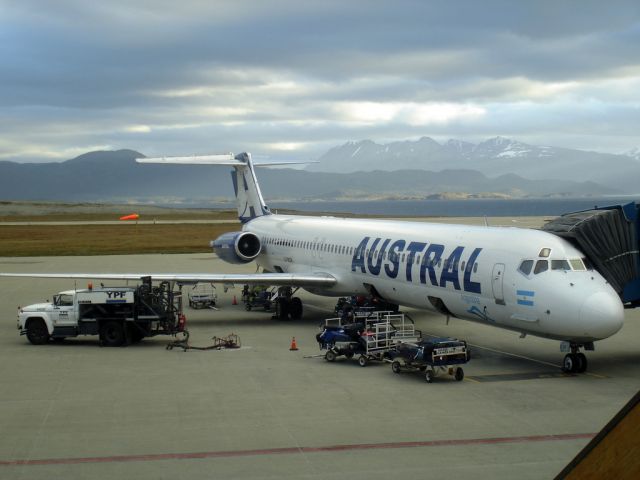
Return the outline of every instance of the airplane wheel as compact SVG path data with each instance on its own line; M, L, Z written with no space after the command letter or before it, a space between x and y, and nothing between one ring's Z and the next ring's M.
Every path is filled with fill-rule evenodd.
M562 370L567 373L573 373L576 371L577 363L578 363L576 358L574 354L570 353L565 356L564 359L563 363Z
M401 366L400 362L396 361L395 360L392 364L392 370L393 372L398 374L401 373Z
M298 297L293 297L289 306L289 310L291 314L292 319L298 319L302 318L303 309L303 305L301 299Z
M462 368L458 367L456 370L455 375L455 380L458 381L462 381L464 377L464 372Z
M585 354L583 353L579 353L575 355L577 359L577 365L578 363L576 370L577 373L584 373L587 369L587 358Z
M275 315L278 319L282 320L286 320L288 318L289 310L289 302L284 298L278 298L276 300Z

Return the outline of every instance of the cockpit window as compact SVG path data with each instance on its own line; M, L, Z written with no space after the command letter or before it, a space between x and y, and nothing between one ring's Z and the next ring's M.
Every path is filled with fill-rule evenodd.
M532 260L523 260L519 267L519 271L525 275L529 275L531 272L533 265L534 261Z
M545 258L550 256L551 250L550 248L542 248L540 251L538 256Z
M538 274L548 270L548 261L546 260L538 260L535 265L534 274Z
M551 260L551 269L554 270L571 270L571 266L567 260L561 259L563 260Z
M573 258L575 259L570 259L569 262L571 265L572 269L578 271L582 271L586 270L586 266L580 258Z

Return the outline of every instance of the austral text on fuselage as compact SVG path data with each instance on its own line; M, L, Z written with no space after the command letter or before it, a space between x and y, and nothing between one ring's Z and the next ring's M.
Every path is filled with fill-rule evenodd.
M354 252L352 259L352 272L358 269L362 272L377 276L383 272L388 277L394 279L400 275L401 263L406 265L404 274L407 282L419 281L422 285L429 281L431 285L446 288L450 282L455 290L461 290L461 284L459 274L460 270L464 271L462 286L463 290L470 293L481 294L481 284L471 280L473 269L482 248L475 248L462 268L463 256L466 246L457 246L443 261L445 246L440 244L412 241L375 238L369 247L370 237L364 237ZM418 279L413 279L413 268L417 255L421 255ZM440 274L438 279L436 268L442 266Z

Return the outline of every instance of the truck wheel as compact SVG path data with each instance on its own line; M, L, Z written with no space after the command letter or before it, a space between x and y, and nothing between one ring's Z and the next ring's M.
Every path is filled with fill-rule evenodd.
M425 374L425 379L427 383L432 383L433 379L433 372L431 369L427 369L426 373Z
M45 344L49 342L50 336L47 327L45 323L42 319L33 319L28 321L26 329L27 331L26 336L30 343L34 345L40 345Z
M394 361L391 366L393 372L398 374L401 373L401 366L400 362L396 361Z
M122 345L125 337L122 322L114 321L107 321L102 327L100 336L102 341L105 346L113 347Z
M458 367L456 370L455 375L455 380L458 381L462 381L464 377L464 372L462 368Z
M129 331L131 343L138 343L144 338L144 334L140 331L141 330L133 325L129 325Z
M332 350L328 350L325 355L325 360L329 362L334 362L336 359L336 353Z

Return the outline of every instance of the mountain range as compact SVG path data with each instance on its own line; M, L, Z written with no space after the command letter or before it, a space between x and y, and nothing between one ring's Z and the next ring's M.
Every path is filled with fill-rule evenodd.
M640 178L640 161L631 156L615 155L547 147L536 147L500 137L475 145L470 143L451 140L442 145L427 137L418 140L379 145L371 141L350 142L330 150L305 170L264 168L258 174L265 198L272 200L310 200L451 197L463 195L480 196L596 196L610 194L632 193L637 191L636 179ZM30 163L0 162L0 200L35 200L154 203L166 204L185 203L203 203L227 201L234 197L227 169L205 166L139 165L134 160L145 155L132 150L92 152L61 163Z
M464 169L476 170L490 177L508 174L513 174L533 180L551 180L592 181L619 192L632 193L640 192L637 181L640 176L640 149L635 149L622 155L618 155L546 146L534 146L503 137L496 137L477 144L452 139L442 144L428 137L423 137L418 140L378 144L370 140L346 143L331 149L318 159L318 163L310 166L309 171L337 172L346 173L376 170L393 171L403 169L417 169L421 170Z

